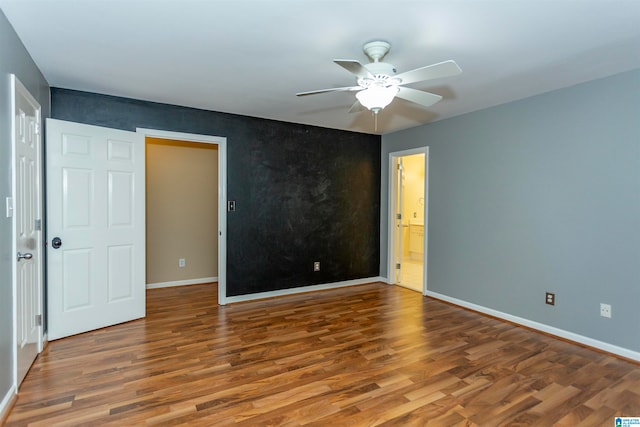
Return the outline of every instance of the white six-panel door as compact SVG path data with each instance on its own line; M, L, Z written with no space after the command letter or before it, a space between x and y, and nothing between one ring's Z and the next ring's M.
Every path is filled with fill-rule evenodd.
M19 386L41 348L41 317L42 264L41 205L41 138L40 131L41 109L38 103L16 77L12 75L13 132L14 202L14 222L15 266L14 270L16 323L16 384Z
M143 317L145 313L145 157L144 135L136 133L56 120L47 119L47 200L48 336L51 340Z

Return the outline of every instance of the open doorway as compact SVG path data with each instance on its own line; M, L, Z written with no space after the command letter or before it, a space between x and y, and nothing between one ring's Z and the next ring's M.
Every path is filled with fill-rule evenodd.
M222 305L226 304L226 185L226 138L214 136L138 128L137 132L143 134L147 142L152 141L161 144L161 140L170 141L165 147L171 149L189 146L194 147L198 146L202 148L202 144L215 145L215 157L217 161L217 202L215 208L217 212L217 224L214 232L217 236L217 243L212 250L217 251L217 263L216 270L217 276L210 276L202 277L198 280L189 279L183 280L174 278L160 283L160 286L167 283L175 285L190 283L194 284L214 281L218 282L218 303ZM186 269L190 258L185 255L179 255L180 252L176 252L171 259L176 269ZM201 184L197 181L183 184L196 188ZM200 255L196 249L191 259L195 260ZM190 221L188 215L184 215L185 221ZM202 244L210 246L206 241Z
M424 294L426 293L427 227L427 191L428 147L400 152L390 153L389 206L389 276L390 282Z
M218 302L224 305L226 291L226 138L173 132L139 129L133 132L51 119L47 120L47 229L52 242L48 247L47 281L48 297L48 339L55 339L140 318L145 316L145 196L145 138L150 137L218 144Z
M146 137L146 289L186 285L218 283L218 145L195 142Z

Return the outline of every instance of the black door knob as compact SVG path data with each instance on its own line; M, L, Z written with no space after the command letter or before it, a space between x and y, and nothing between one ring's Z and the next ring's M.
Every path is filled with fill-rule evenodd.
M55 249L57 249L61 247L62 243L61 239L58 237L54 237L52 240L52 247Z

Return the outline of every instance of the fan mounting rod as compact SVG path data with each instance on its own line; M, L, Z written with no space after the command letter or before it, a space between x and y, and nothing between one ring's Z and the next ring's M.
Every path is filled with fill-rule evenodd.
M390 43L383 41L373 41L365 44L363 47L365 53L373 62L377 62L381 59L386 55L390 48Z

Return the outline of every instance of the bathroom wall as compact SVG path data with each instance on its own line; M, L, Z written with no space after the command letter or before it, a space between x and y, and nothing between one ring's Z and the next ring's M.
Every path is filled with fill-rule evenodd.
M403 157L404 175L404 184L403 217L408 221L417 221L424 222L424 186L425 164L425 158L424 154L417 154Z
M415 230L412 226L412 223L424 223L424 184L425 158L424 154L416 154L402 157L403 167L403 191L402 216L403 220L402 241L402 258L421 258L421 253L412 253L411 248L412 231L415 240Z

